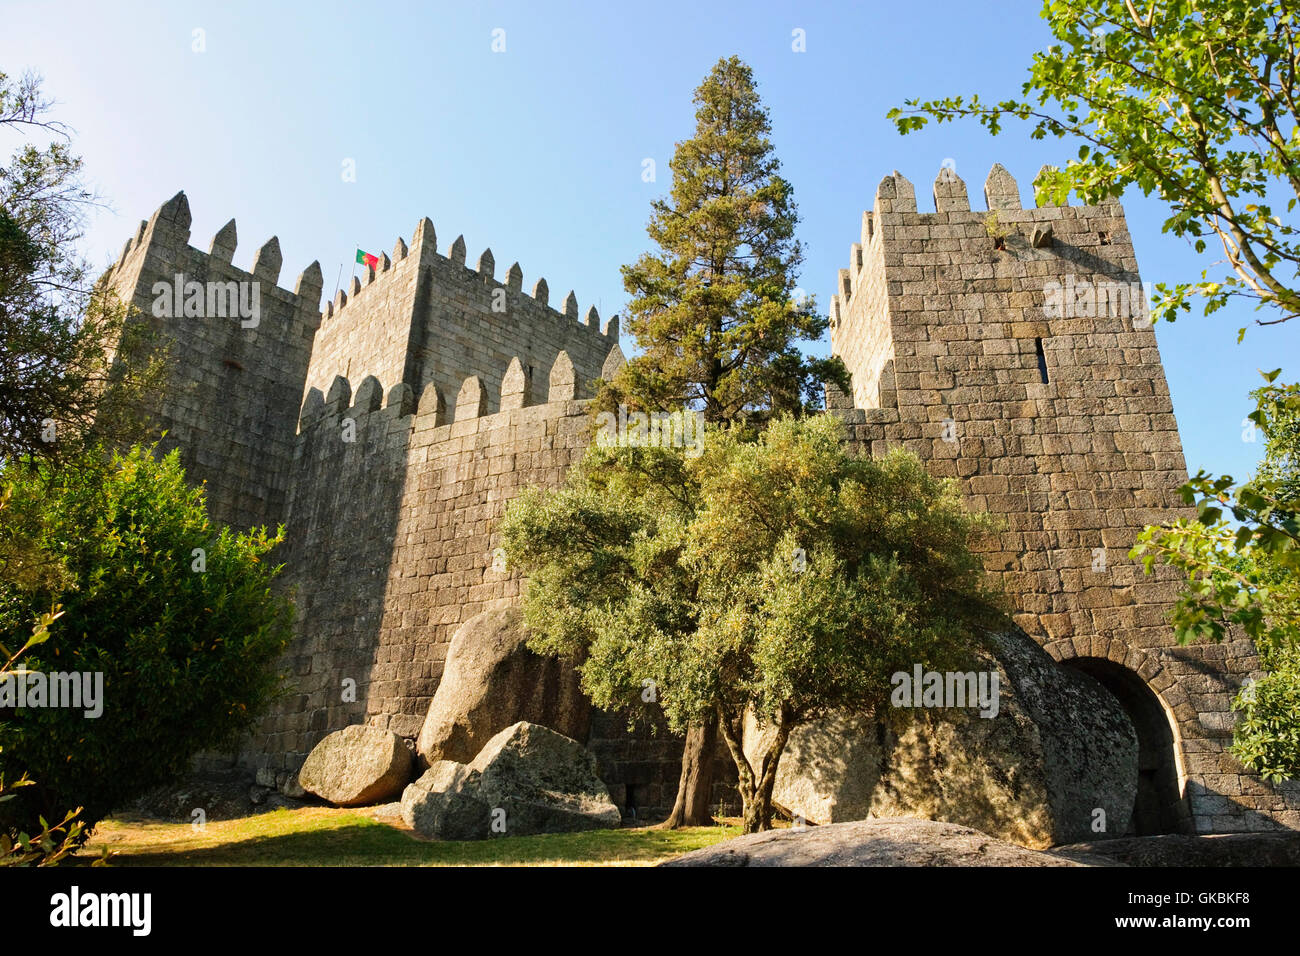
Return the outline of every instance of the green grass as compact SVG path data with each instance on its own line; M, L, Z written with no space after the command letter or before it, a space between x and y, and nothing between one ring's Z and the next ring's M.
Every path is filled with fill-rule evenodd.
M233 820L208 822L201 830L185 823L163 823L133 818L103 820L78 858L90 861L106 846L113 855L109 863L115 866L365 866L628 865L651 865L740 834L738 825L689 828L673 831L637 828L498 838L467 843L422 840L395 823L382 822L360 811L305 806L294 810L282 809Z

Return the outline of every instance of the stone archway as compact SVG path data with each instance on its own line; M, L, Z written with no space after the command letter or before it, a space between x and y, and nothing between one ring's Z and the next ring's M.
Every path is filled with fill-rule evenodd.
M1175 725L1159 697L1137 673L1114 661L1098 657L1072 657L1060 661L1061 665L1083 672L1102 684L1118 701L1130 718L1138 735L1139 747L1139 776L1132 821L1132 833L1139 836L1191 832L1190 815L1180 782Z

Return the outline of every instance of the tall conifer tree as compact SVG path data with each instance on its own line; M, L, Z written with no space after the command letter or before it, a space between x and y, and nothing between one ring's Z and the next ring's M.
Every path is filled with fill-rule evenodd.
M687 406L702 411L708 423L762 425L776 415L819 409L826 381L847 389L848 375L839 359L807 358L797 344L822 338L828 326L811 296L800 295L795 282L804 251L795 236L798 214L790 184L780 176L780 163L773 151L769 116L758 95L750 67L734 56L720 59L695 93L696 129L693 137L677 144L671 166L673 177L669 198L656 200L646 232L658 248L622 269L625 289L632 297L627 308L627 329L640 351L600 391L597 410L622 404L646 411L669 411ZM707 825L718 728L712 724L688 729L677 800L666 826Z
M848 383L840 360L806 358L797 343L821 339L828 320L816 312L814 297L798 295L796 282L804 251L794 235L799 216L790 184L783 178L770 139L770 120L755 88L751 69L736 57L721 59L696 92L696 135L677 145L671 164L673 180L669 198L655 201L647 233L658 248L622 269L625 288L632 297L627 308L627 329L640 351L603 390L602 408L620 402L650 411L672 410L688 404L703 411L708 422L763 421L775 414L819 408L823 382Z

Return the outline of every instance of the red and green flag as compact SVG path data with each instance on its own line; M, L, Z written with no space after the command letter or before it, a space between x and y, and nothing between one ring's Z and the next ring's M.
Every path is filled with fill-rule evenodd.
M375 269L379 265L379 260L377 256L365 252L358 248L356 254L356 262Z

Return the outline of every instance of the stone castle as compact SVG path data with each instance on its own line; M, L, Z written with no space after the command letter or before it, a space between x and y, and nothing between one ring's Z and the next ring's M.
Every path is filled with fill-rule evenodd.
M414 739L438 686L451 636L470 617L517 600L521 580L495 560L494 524L513 495L529 484L557 485L588 443L590 385L622 364L616 317L603 325L593 307L583 316L572 292L554 309L544 279L526 294L518 263L498 281L490 250L468 268L463 238L440 252L430 220L320 309L324 284L318 262L306 267L291 290L278 286L282 257L274 237L257 250L249 272L232 264L237 234L233 219L203 252L190 245L190 210L181 192L142 223L104 279L148 318L162 286L257 283L261 306L256 323L199 315L156 320L174 346L176 378L161 399L166 447L179 446L190 477L205 482L213 519L239 527L285 524L286 583L296 594L297 632L285 663L291 687L238 760L285 787L315 743L331 731L362 722ZM988 211L972 211L964 182L945 167L933 185L935 212L919 212L912 184L896 172L882 180L830 300L832 348L852 373L852 395L830 391L827 406L846 421L852 444L872 455L899 444L918 453L935 475L956 478L969 506L1001 515L1004 527L984 557L1014 601L1016 622L1058 662L1096 678L1121 703L1138 733L1140 777L1134 821L1138 832L1220 832L1300 826L1300 788L1269 786L1229 758L1232 695L1258 665L1248 641L1179 646L1165 617L1178 585L1170 572L1148 577L1126 555L1139 528L1186 512L1175 490L1187 477L1170 397L1145 307L1133 248L1120 205L1023 207L1016 181L996 164L983 185ZM681 743L665 737L628 737L617 717L597 715L590 743L620 804L649 809L672 805Z

